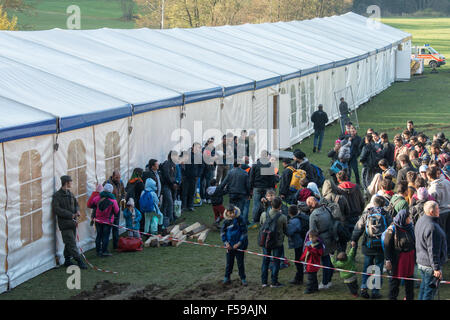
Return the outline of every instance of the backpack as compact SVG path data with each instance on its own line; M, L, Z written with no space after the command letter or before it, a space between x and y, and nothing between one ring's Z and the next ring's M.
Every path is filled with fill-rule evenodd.
M304 240L309 230L309 217L304 214L299 214L294 217L295 219L296 217L299 221L300 219L301 227L300 235Z
M323 206L330 215L332 219L332 225L331 232L335 241L341 243L345 243L349 241L351 237L351 235L347 229L344 225L342 221L342 216L341 211L337 203L327 201L327 203Z
M155 208L155 204L152 195L150 191L144 190L145 191L141 194L139 202L140 208L142 212L152 212L156 211Z
M395 224L393 224L389 227L393 229L394 239L394 248L396 251L403 252L408 252L414 249L414 244L415 242L411 235L407 232L402 232L402 237L399 237L397 231L396 233ZM384 243L386 234L389 229L388 227L383 233L381 239L382 239L382 243L383 251L385 251ZM413 244L409 246L404 246L409 243L409 244Z
M374 208L370 208L368 214L366 222L365 231L367 237L366 246L368 248L378 248L382 247L382 239L381 239L383 232L385 232L388 227L385 217L382 212L383 209Z
M292 171L292 178L291 178L289 190L293 192L295 192L301 189L300 181L305 178L306 178L306 171L305 171L301 169L295 169L291 166L290 166L286 168Z
M336 174L341 171L349 168L347 163L340 162L339 160L336 160L332 165L330 169L330 171Z
M325 180L324 173L323 175L323 170L317 166L313 164L311 164L314 170L316 178L316 181L315 181L318 187L320 188L322 187Z
M400 200L402 200L402 198L397 198L395 202L389 202L389 204L385 207L385 211L388 213L391 218L394 218L396 214L395 207Z
M268 213L265 214L267 214L267 218L264 224L261 228L259 235L259 239L258 242L261 247L268 249L272 249L276 247L276 245L278 238L277 226L277 222L281 215L281 213L277 213L276 216L271 219Z

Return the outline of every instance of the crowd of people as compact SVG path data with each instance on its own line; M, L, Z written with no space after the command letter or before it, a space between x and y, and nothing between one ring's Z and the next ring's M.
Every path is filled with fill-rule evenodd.
M442 268L450 254L450 145L443 132L436 134L431 141L424 133L417 132L412 121L408 121L407 128L390 142L386 133L379 133L370 128L362 139L346 115L348 108L341 100L342 133L327 156L331 159L329 172L331 179L325 180L321 169L310 162L304 151L298 149L293 151L293 159L281 158L282 171L278 172L278 160L265 150L255 157L255 135L244 130L239 137L229 133L216 146L212 137L203 146L195 142L190 149L181 153L171 150L162 164L151 158L145 169L135 168L130 179L125 185L117 171L93 192L86 205L92 209L92 219L97 233L96 248L99 257L109 257L108 244L111 232L114 250L120 237L117 226L122 212L131 237L141 237L140 232L165 235L169 226L175 224L180 216L179 203L182 211L195 211L195 205L211 203L211 215L227 250L224 284L230 283L235 259L242 285L248 286L245 273L244 252L248 246L248 228L259 225L258 243L264 255L261 268L261 282L263 287L269 286L268 273L271 269L271 287L284 286L278 280L279 270L289 266L285 256L284 239L288 237L288 249L294 250L295 260L306 264L295 263L296 273L290 285L302 285L306 273L305 295L332 287L333 268L341 268L340 276L352 295L375 299L380 298L381 276L378 286L370 283L368 273L389 274L389 299L397 299L401 284L405 286L405 299L414 299L414 278L421 277L419 299L433 299L442 276ZM86 267L79 255L74 237L79 207L70 190L71 178L63 175L61 188L54 196L52 204L65 245L65 266L71 265L73 257L82 268ZM312 116L316 131L313 152L321 152L323 135L328 118L321 105ZM347 271L357 271L355 259L361 237L361 248L364 259L360 287L357 274ZM358 162L363 165L368 183L361 185ZM322 282L318 283L317 274L322 269ZM352 170L355 176L356 183L351 182ZM224 203L224 195L228 195L228 204ZM253 205L250 219L251 200Z

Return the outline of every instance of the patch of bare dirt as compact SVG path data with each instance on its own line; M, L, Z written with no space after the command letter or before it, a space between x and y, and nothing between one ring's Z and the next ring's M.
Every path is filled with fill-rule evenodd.
M70 299L75 300L99 300L106 299L109 297L119 294L123 292L130 287L130 283L113 283L107 280L99 282L95 285L92 291L83 291Z

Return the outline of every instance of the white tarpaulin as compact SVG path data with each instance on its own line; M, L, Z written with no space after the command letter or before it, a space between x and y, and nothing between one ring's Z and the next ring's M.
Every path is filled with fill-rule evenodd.
M4 154L6 161L8 199L6 214L8 223L8 268L7 272L10 280L10 287L12 288L43 272L56 266L55 257L55 220L51 212L51 204L54 186L53 181L54 176L53 165L53 139L52 135L47 135L4 143Z

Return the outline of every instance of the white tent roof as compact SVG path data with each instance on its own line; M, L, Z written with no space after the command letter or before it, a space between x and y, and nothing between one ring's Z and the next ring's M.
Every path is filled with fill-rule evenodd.
M6 31L0 31L0 111L9 118L0 122L0 142L30 136L75 129L124 117L136 113L221 97L241 92L267 87L295 77L352 63L389 48L409 38L410 34L382 24L376 29L371 28L367 18L352 13L339 16L301 21L187 29L153 30L149 29L117 30L108 29L90 30Z

